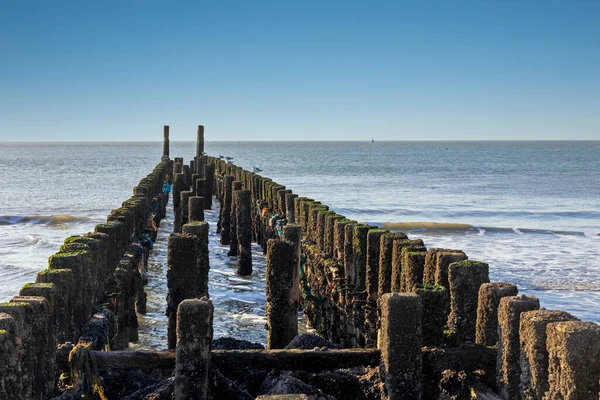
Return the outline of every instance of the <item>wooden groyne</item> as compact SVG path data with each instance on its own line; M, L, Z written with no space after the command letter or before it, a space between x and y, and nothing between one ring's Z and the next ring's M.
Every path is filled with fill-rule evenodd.
M456 249L426 248L422 240L350 220L316 200L306 198L265 177L204 153L204 126L198 126L195 157L186 164L182 158L169 159L169 128L165 126L162 161L133 189L133 196L89 234L67 238L60 251L50 258L48 269L39 273L35 283L26 284L10 302L0 304L0 399L90 398L163 399L386 399L565 399L588 400L600 398L600 327L561 311L544 310L536 297L519 295L515 284L489 281L489 266ZM237 273L243 277L253 274L251 243L259 244L266 255L267 350L242 339L213 340L213 310L209 287L209 227L203 212L212 208L214 198L218 202L220 243L229 247L229 256L237 258ZM168 332L166 351L125 351L130 342L137 341L137 316L146 312L144 287L149 250L157 232L151 227L164 218L169 196L168 183L173 185L174 232L168 238L167 306ZM299 310L319 336L298 335Z

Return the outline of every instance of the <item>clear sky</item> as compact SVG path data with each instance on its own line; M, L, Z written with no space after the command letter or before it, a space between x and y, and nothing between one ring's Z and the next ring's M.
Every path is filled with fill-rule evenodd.
M182 1L0 0L0 141L109 140L162 140L162 125L171 124L171 140L194 140L197 124L206 125L206 140L425 140L522 139L600 139L600 1L502 0L376 1Z

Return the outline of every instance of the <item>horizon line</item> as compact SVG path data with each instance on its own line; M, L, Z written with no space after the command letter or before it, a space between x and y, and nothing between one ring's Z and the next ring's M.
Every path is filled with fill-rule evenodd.
M317 142L328 143L346 143L350 142L355 143L399 142L499 142L600 142L600 139L418 139L420 140L412 139L382 140L372 142L371 140L322 140L317 139L313 140L205 140L204 143L301 143ZM163 140L104 140L100 141L94 140L68 140L46 141L35 141L0 141L0 144L67 144L78 143L98 144L107 143L163 143ZM170 140L170 143L195 143L197 140Z

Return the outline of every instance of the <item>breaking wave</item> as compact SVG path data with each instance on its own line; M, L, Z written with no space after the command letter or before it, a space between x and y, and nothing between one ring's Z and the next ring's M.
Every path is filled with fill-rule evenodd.
M600 233L593 233L577 231L572 231L524 228L492 227L476 226L468 224L436 222L369 222L368 224L384 229L396 231L429 232L449 232L447 233L471 232L480 234L493 233L531 234L550 234L559 235L582 236L600 236Z
M40 215L24 216L10 216L6 215L4 216L0 216L0 225L6 225L23 224L28 223L35 224L58 225L72 223L88 221L90 219L86 217L80 217L69 215L58 215L44 216Z

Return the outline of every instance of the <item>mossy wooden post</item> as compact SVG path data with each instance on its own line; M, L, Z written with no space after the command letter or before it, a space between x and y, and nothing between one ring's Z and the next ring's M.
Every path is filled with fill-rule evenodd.
M87 269L87 251L75 251L63 253L60 252L53 255L49 258L49 269L53 270L62 269L72 269L74 278L72 282L73 288L71 289L74 294L70 299L72 303L73 317L73 325L75 337L78 337L83 327L91 315L92 306L89 301L90 299L90 278Z
M183 165L182 168L182 172L185 176L186 178L186 182L185 186L187 191L191 186L191 176L192 174L189 165Z
M198 278L199 279L196 285L199 290L198 296L209 296L208 288L209 280L208 276L210 267L209 260L209 226L208 222L196 221L191 221L191 222L183 226L182 231L185 234L194 236L198 239L197 246Z
M196 190L195 195L198 197L203 197L204 199L205 191L206 180L202 178L196 180Z
M517 286L511 283L499 282L491 282L482 284L479 289L476 328L476 343L488 346L495 346L498 341L498 307L501 298L508 296L516 296L518 292Z
M377 342L377 306L378 294L379 272L380 246L381 238L387 231L379 229L372 229L367 232L367 249L366 276L367 303L366 324L367 330L365 338L367 347L375 347Z
M175 182L173 186L173 196L174 218L174 233L181 233L181 192L186 190L186 186L185 175L182 173L177 173L175 176Z
M56 347L50 348L48 340L48 301L42 297L23 297L15 296L10 302L0 303L0 313L10 314L14 318L17 328L17 336L20 340L19 360L22 367L20 391L25 399L44 399L49 397L48 388L48 368L52 366L55 357Z
M478 294L481 285L489 282L489 265L486 263L468 260L464 260L450 264L449 268L450 296L450 314L448 320L448 327L450 331L454 331L459 342L475 342L475 336L478 300Z
M366 277L367 251L367 239L368 231L373 228L367 225L357 224L353 230L353 254L354 276L354 289L352 293L352 323L353 327L349 330L354 332L353 346L362 347L366 345L365 328L365 307L367 304Z
M298 196L297 194L291 193L291 190L288 194L287 192L285 196L286 212L286 218L288 221L288 223L295 223L296 221L295 204L295 200Z
M337 262L344 268L343 262L344 258L344 241L345 235L344 233L346 224L350 221L344 217L340 217L342 218L335 219L333 229L334 234L333 241L333 251L332 258Z
M213 315L214 309L211 301L196 299L189 299L181 302L177 311L177 322L176 359L173 399L178 400L205 400L209 398L209 379L210 357L213 335Z
M233 257L237 257L238 248L237 237L237 228L236 205L234 200L234 196L236 191L241 190L242 185L240 181L232 181L232 197L230 213L230 249L227 256Z
M281 215L285 217L286 213L287 213L286 204L285 198L287 194L292 192L292 191L283 187L284 188L278 191L277 192L277 201L278 207L280 214Z
M46 340L46 344L45 348L46 354L45 360L47 364L43 366L46 380L46 393L49 394L53 392L54 388L55 370L54 363L56 348L58 341L57 321L59 317L58 313L67 311L63 309L57 310L57 293L56 286L52 283L27 283L20 289L19 297L12 298L11 302L19 301L35 299L44 298L47 300L47 312L48 326L45 332L45 338L41 338L41 341ZM33 302L39 303L38 299Z
M504 399L517 399L520 395L520 340L519 335L520 321L520 317L523 312L535 310L539 309L539 301L536 297L520 295L522 296L509 296L501 298L498 309L498 351L496 371L496 378L499 392Z
M189 217L189 199L195 194L191 191L189 191L185 190L187 191L182 191L180 194L181 197L180 202L181 208L180 206L181 212L181 224L182 226L188 223Z
M403 279L403 261L404 253L409 250L415 251L426 251L422 239L416 239L413 240L409 239L393 240L392 262L391 292L401 292L403 285L402 283Z
M295 304L296 310L298 310L300 297L300 275L301 253L301 242L302 234L300 225L293 223L289 223L283 227L283 239L293 245L294 266L293 271L293 280L290 292L290 301ZM294 331L298 332L297 323L297 317L295 320L296 327Z
M205 182L204 193L205 209L211 210L212 204L214 185L215 165L213 164L204 165L204 176Z
M77 338L74 325L73 314L73 302L71 298L79 295L74 290L74 272L70 269L57 269L55 270L47 269L36 274L36 284L53 284L56 289L56 299L55 304L58 311L56 314L57 340L60 344L68 341L75 342Z
M444 339L444 329L447 319L447 312L449 299L448 290L442 286L436 285L431 285L419 284L415 286L414 291L421 299L422 306L424 317L422 320L422 333L423 337L422 346L442 347Z
M194 196L202 197L202 195L198 196L197 187L197 182L199 179L203 179L202 178L201 174L195 173L193 174L192 175L192 190L194 194Z
M391 400L418 400L422 398L422 384L421 380L422 370L422 335L421 331L422 321L422 310L421 299L415 293L390 293L383 295L380 302L381 312L381 325L378 337L378 347L381 351L381 370L387 394Z
M197 134L196 151L196 155L197 159L201 159L201 158L204 154L204 126L202 125L198 125Z
M203 197L193 196L189 197L188 204L188 222L199 221L204 221L204 201Z
M237 273L241 276L248 276L252 274L252 262L251 243L252 239L251 220L251 194L250 190L238 190L234 192L234 197L236 216L236 231L238 248L237 255Z
M361 292L366 290L366 275L367 253L367 236L372 227L367 225L359 225L354 226L353 233L353 262L355 269L355 292Z
M170 156L169 134L169 126L165 124L164 128L163 139L163 146L162 155L168 159Z
M395 240L408 240L406 234L399 232L386 232L381 236L380 241L379 275L378 290L378 295L380 298L383 294L391 292L392 280L393 244Z
M426 253L425 248L418 248L404 247L402 251L402 273L400 291L403 292L412 292L415 286L423 283L422 279Z
M591 322L569 321L549 324L547 328L547 347L549 359L548 371L549 375L549 389L544 399L560 399L583 400L599 398L600 388L600 326Z
M298 334L297 315L297 302L291 301L295 267L294 246L285 240L270 239L267 244L266 288L267 308L267 349L282 349Z
M344 219L344 217L335 213L331 211L326 214L325 226L324 239L324 248L326 257L331 258L335 258L334 250L335 240L335 222L338 220Z
M355 276L354 253L354 229L357 224L355 221L349 221L344 227L344 236L343 259L344 268L346 284L347 284L349 288L354 289L355 283Z
M449 288L449 283L448 278L449 268L450 264L468 259L465 253L459 250L440 249L436 254L435 279L435 284L443 286Z
M324 253L326 252L325 245L325 224L326 218L330 211L323 209L318 212L317 217L317 227L315 233L315 241L319 250ZM327 256L326 254L323 255Z
M221 211L221 230L220 232L221 236L220 243L223 245L230 245L231 214L232 190L233 176L229 175L225 175L224 180L223 205Z
M552 323L578 320L572 315L563 311L553 311L542 309L539 310L529 311L521 313L519 333L520 341L520 361L521 375L520 382L521 396L523 400L542 400L545 394L549 390L548 375L548 368L549 360L547 348L547 326Z
M28 399L22 391L23 387L22 385L23 381L19 375L22 368L21 363L23 360L18 356L19 350L20 338L17 337L17 324L14 318L10 315L0 311L0 386L4 394L11 393L15 399ZM27 390L31 390L30 385Z
M172 234L168 240L167 265L168 265L167 276L168 293L167 300L168 332L168 349L175 349L176 338L177 307L183 300L197 297L200 293L200 289L197 285L200 279L199 274L198 261L198 238L192 235Z

